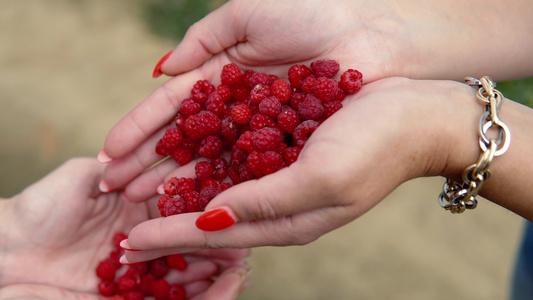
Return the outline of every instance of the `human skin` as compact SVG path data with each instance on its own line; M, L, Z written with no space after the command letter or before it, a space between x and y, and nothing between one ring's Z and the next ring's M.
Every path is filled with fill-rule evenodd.
M95 271L99 262L107 257L112 249L112 237L117 232L128 232L133 226L154 216L158 213L150 211L148 203L133 204L127 203L120 199L120 193L102 193L97 189L104 167L94 159L84 158L76 158L67 162L51 173L19 194L9 199L0 199L0 299L101 299L97 291L98 280ZM189 267L186 271L173 274L175 282L184 284L190 299L195 299L211 294L207 299L234 299L247 279L247 268L244 260L248 254L248 249L222 249L197 252L187 256ZM209 277L218 275L220 280L213 283Z
M210 232L199 232L195 226L195 221L201 213L192 213L150 220L134 227L127 238L132 247L142 251L126 253L128 261L139 261L159 256L164 250L179 253L205 248L248 247L271 245L300 245L309 243L326 233L354 220L376 205L401 184L414 178L440 175L460 182L464 169L477 161L481 152L478 141L479 120L485 107L476 97L476 89L453 81L412 80L403 78L388 78L368 84L359 93L344 100L344 107L323 123L313 134L303 149L297 161L290 166L268 176L236 185L218 195L206 206L206 212L218 208L226 209L238 222L225 230ZM533 211L530 198L533 188L528 183L533 173L530 167L533 147L529 132L533 125L533 109L507 99L502 105L500 117L512 131L512 142L507 152L495 158L490 166L491 177L480 191L483 197L533 221ZM186 171L179 169L167 176L185 175ZM141 178L131 184L144 185ZM172 238L179 235L180 239Z

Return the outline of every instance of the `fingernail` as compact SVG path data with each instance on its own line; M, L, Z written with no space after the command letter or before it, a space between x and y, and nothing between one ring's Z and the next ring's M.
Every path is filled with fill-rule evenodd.
M157 192L158 194L163 195L165 194L164 185L165 184L162 184L157 187Z
M133 265L133 263L130 263L127 259L125 255L122 255L119 260L120 263L124 265Z
M142 250L133 249L130 247L127 239L125 239L121 241L119 245L120 245L120 246L123 250L132 251L140 251Z
M103 164L105 164L109 163L114 160L106 154L108 153L104 150L106 149L102 149L97 156L97 161Z
M225 208L219 208L210 210L203 213L196 221L196 227L204 231L216 231L224 229L230 227L236 223L236 218L230 213L229 209Z
M124 190L122 193L122 197L124 200L125 201L131 203L133 202L127 197L127 196Z
M107 183L102 179L99 184L99 188L101 192L106 193L113 191L113 189L111 189Z
M153 78L156 78L162 75L163 73L161 70L162 65L168 58L173 52L175 50L172 50L170 51L162 57L156 65L153 71Z

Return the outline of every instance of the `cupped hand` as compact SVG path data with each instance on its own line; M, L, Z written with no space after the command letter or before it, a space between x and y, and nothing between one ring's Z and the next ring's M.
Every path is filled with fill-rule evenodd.
M127 232L134 226L155 216L150 209L152 203L147 202L138 204L128 203L122 200L119 193L100 193L98 186L104 167L94 159L78 158L69 161L42 179L11 199L1 201L0 252L0 297L24 296L45 299L77 299L81 297L98 298L98 279L95 272L97 264L107 257L113 248L112 237L117 232ZM249 250L220 249L215 251L194 253L187 257L191 267L177 275L176 282L184 284L191 297L217 292L224 293L226 299L234 299L247 276L245 260ZM213 282L210 278L216 275L222 280ZM216 297L206 299L221 299Z
M147 260L169 251L179 253L203 248L250 247L269 245L294 245L307 244L326 233L352 221L372 208L402 183L416 177L444 174L455 177L462 172L461 168L476 160L476 122L482 106L473 101L475 91L467 86L456 82L416 81L395 78L378 81L367 85L357 94L346 99L344 107L324 122L311 136L295 163L275 173L256 180L247 181L234 186L215 197L206 208L205 215L215 211L221 212L222 219L234 219L237 223L226 229L218 231L202 231L195 226L201 213L182 214L143 222L132 229L128 239L131 246L141 251L126 254L129 261ZM454 134L456 130L465 132L460 141ZM187 175L185 170L179 168L180 176ZM141 179L131 184L144 185ZM454 146L463 143L464 148ZM168 177L176 175L171 172Z

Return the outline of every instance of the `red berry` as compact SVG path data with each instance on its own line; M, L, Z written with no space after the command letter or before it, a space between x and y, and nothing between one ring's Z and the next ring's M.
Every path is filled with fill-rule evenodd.
M211 187L207 187L207 188L202 189L199 194L199 206L202 211L204 210L207 205L214 197L220 193L220 191L216 188Z
M261 155L260 166L261 171L263 175L266 175L271 174L277 171L282 168L283 164L283 157L278 153L274 151L267 151Z
M164 209L165 215L166 217L179 214L186 213L187 213L187 202L181 196L177 195L169 199L168 200L165 204Z
M220 130L221 125L221 121L219 117L213 113L208 111L201 111L200 113L191 116L186 119L184 125L183 129L188 136L192 139L198 140L204 137L218 133Z
M238 124L244 125L249 123L252 116L252 112L250 108L250 107L245 104L240 104L235 106L234 106L231 111L231 116L234 122Z
M294 87L296 88L300 88L301 86L301 81L307 77L312 74L312 70L306 66L302 64L297 64L292 66L291 66L288 71L288 75L290 84Z
M270 117L260 113L255 113L252 117L250 121L250 128L255 131L259 130L266 127L276 127L276 124L273 118Z
M253 142L253 132L249 131L246 131L240 136L236 143L236 146L248 152L249 152L253 151L254 147Z
M183 140L183 134L179 128L172 127L172 128L167 129L164 134L160 141L161 141L161 146L165 149L165 153L173 153L181 144Z
M99 283L98 286L99 293L104 296L110 296L114 295L117 291L118 290L117 286L115 282L111 280L104 280Z
M259 112L264 115L268 116L272 118L276 118L280 112L281 110L281 103L279 99L275 97L271 96L263 100L259 105Z
M335 97L338 87L338 82L332 79L330 79L325 77L321 77L319 78L318 78L314 87L314 95L323 102L327 102L332 101Z
M250 87L244 84L237 84L231 86L231 94L233 98L237 101L245 101L250 95Z
M194 153L191 149L183 148L184 147L179 147L174 151L173 155L173 159L181 166L185 165L191 161L193 157Z
M317 77L324 77L331 78L335 76L338 72L340 68L339 64L337 61L333 60L318 60L310 64L310 66L314 75Z
M209 179L205 179L207 180L200 181L200 191L206 188L213 188L217 189L219 185L219 182L211 178Z
M170 285L169 290L168 300L185 300L186 298L186 291L184 287L181 285L176 283Z
M152 295L151 292L151 284L157 280L157 279L153 274L149 273L142 275L140 281L138 288L142 293L148 296Z
M302 148L315 130L319 127L319 123L313 120L308 120L301 123L301 124L296 127L293 133L293 142L295 146Z
M251 78L255 73L255 71L251 70L246 70L243 75L243 83L248 86L252 85L251 84Z
M284 150L283 157L288 166L295 162L300 154L301 148L297 147L288 147L288 148Z
M269 75L265 73L261 72L255 72L250 78L250 88L253 88L258 85L269 86L272 84L272 81Z
M253 103L259 103L264 99L270 95L271 91L270 87L265 85L259 84L252 88L250 95L250 101Z
M140 276L148 272L148 269L149 267L147 262L137 262L139 263L135 263L129 266L128 272L131 273L135 273L140 279Z
M302 82L301 87L302 92L307 95L313 93L317 81L316 77L315 77L311 75L311 76L306 77Z
M203 109L202 104L199 103L195 101L191 98L187 98L182 101L180 111L179 111L182 117L185 118L198 113Z
M161 257L155 259L151 262L150 269L149 273L151 274L157 278L161 278L167 275L169 271L170 268L166 262L166 259Z
M305 120L316 120L321 117L324 111L324 108L321 101L313 95L307 95L304 99L299 105L298 110L298 114Z
M128 291L123 294L125 300L142 300L144 299L144 295L141 291L137 290L130 290L132 291Z
M323 104L324 110L324 114L322 115L326 118L328 118L343 107L343 105L340 101L336 100L335 100Z
M282 131L276 128L265 127L265 128L259 130L254 132L252 137L254 149L260 152L264 152L275 148L282 142L284 137Z
M200 180L205 180L211 178L215 169L209 161L201 161L196 163L195 167L195 171L196 177Z
M187 269L187 262L183 256L184 255L178 254L173 254L175 255L170 255L166 256L166 261L169 266L174 269L181 271L183 271Z
M167 195L166 195L159 197L157 205L160 212L161 216L166 217L165 207L169 200L173 198L175 196Z
M222 84L217 87L216 92L220 95L223 102L226 102L230 100L231 98L231 90L230 86Z
M118 232L114 234L112 239L113 243L113 247L114 245L115 249L121 250L120 243L122 241L126 239L127 239L127 235L125 233L121 232Z
M223 66L221 74L221 80L222 84L227 85L231 85L239 83L242 81L242 76L243 76L242 72L239 67L235 64L231 63L224 66Z
M242 164L239 167L239 175L241 182L244 182L256 178L252 171L251 170L248 163L247 162Z
M277 118L277 123L280 129L289 134L292 134L296 126L300 124L299 119L298 112L291 108L287 108L280 113Z
M291 96L292 91L290 85L287 81L280 79L278 79L272 83L271 89L271 93L274 97L278 98L281 103L283 104L289 101Z
M232 186L232 184L228 182L222 182L219 186L219 191L222 192L228 189Z
M261 153L257 151L253 151L248 155L247 160L248 167L255 176L258 177L262 176L263 174L261 170Z
M126 274L122 276L117 280L117 282L118 290L123 292L135 289L137 287L137 283L135 279Z
M225 115L228 109L224 102L223 102L221 97L218 93L214 92L215 93L210 94L206 103L206 107L207 111L209 111L215 114L219 118Z
M215 158L211 163L212 166L214 170L213 173L212 178L218 180L222 180L226 178L227 176L228 164L225 158Z
M289 103L292 108L297 110L301 101L305 98L304 94L300 93L293 93L290 98Z
M223 143L221 139L218 135L211 135L202 139L199 144L196 150L196 152L199 156L211 159L218 157L221 153L223 148Z
M341 75L340 86L348 95L354 94L360 90L363 84L363 78L362 74L358 71L353 69L349 69Z
M183 194L192 191L194 191L196 187L194 179L190 178L182 177L178 179L176 186L177 194L181 196L183 196Z
M166 279L161 278L152 282L150 289L153 296L157 298L166 299L169 293L169 284Z
M187 204L187 212L196 212L201 211L199 207L199 193L196 191L191 191L183 194L183 200L184 198Z
M100 278L105 281L113 281L115 277L116 272L118 269L115 263L112 259L105 259L99 263L96 269L96 275Z
M195 101L201 103L203 103L207 101L209 95L215 91L215 87L206 80L200 80L196 82L191 91L191 98Z

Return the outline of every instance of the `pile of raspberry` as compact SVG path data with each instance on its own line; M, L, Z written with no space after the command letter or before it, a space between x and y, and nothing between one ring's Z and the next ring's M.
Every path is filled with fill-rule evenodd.
M100 280L98 288L100 294L114 300L141 300L150 297L157 299L180 300L186 299L186 292L184 287L180 284L167 282L166 275L173 270L183 271L187 269L187 262L183 256L179 254L171 255L155 259L150 261L137 263L127 266L121 264L118 259L125 253L119 246L121 241L127 238L126 234L118 232L114 235L113 240L114 249L107 258L101 261L96 268L96 274Z
M251 70L242 70L234 63L224 65L220 75L221 84L216 87L207 80L198 80L192 88L190 97L183 100L174 122L157 144L156 151L159 155L170 156L181 166L194 162L195 166L195 178L174 177L164 183L164 195L159 198L158 207L163 217L182 213L203 211L207 204L218 194L236 184L268 175L288 166L295 162L307 141L320 124L344 106L342 102L347 95L353 95L361 89L363 82L361 73L353 69L349 69L336 78L341 68L336 60L316 60L309 65L295 64L288 69L287 80L268 74Z

